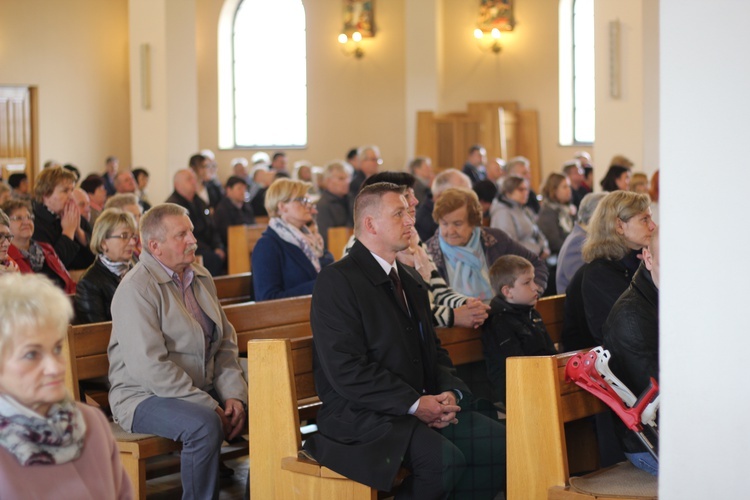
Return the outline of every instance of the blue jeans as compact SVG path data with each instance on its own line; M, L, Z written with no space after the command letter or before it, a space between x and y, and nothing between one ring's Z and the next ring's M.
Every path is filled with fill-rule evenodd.
M181 477L183 492L182 499L217 499L219 491L218 473L220 451L224 436L221 420L215 411L200 405L177 399L163 398L152 396L139 404L134 412L133 432L152 434L182 442L181 463Z
M649 452L640 452L638 453L625 453L627 458L634 466L651 474L651 475L658 476L658 471L659 465L658 463Z

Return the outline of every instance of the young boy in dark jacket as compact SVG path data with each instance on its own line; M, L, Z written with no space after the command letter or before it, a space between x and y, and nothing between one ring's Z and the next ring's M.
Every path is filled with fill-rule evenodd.
M557 353L539 313L534 308L539 296L537 286L534 282L534 267L526 258L514 255L506 255L496 260L490 269L490 280L492 288L496 294L490 304L491 308L488 320L484 323L482 336L483 350L489 377L499 401L505 404L506 392L506 358L513 356L550 355Z

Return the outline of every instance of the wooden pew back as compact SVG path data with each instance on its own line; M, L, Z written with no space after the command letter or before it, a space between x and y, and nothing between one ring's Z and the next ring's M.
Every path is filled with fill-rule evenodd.
M344 256L344 250L353 232L353 228L349 227L332 227L328 229L327 239L328 249L331 253L336 261L340 259Z
M508 499L539 500L545 499L564 500L582 500L588 498L610 498L610 494L588 494L570 490L570 471L592 471L598 469L598 452L591 422L586 418L609 409L604 403L576 385L565 381L565 366L572 356L583 350L550 356L524 357L512 357L507 360L507 377L514 382L508 386L507 410L507 431ZM653 490L645 496L630 496L624 491L612 492L612 497L625 498L655 498L656 478L627 464L623 464L595 473L598 482L606 485L608 480L618 476L617 484L623 483L621 474L627 473L630 478L634 477L628 468L635 471L636 482Z
M228 271L229 275L236 274L246 273L251 271L251 256L255 245L267 227L267 223L250 225L232 226L228 227L227 244L227 257Z
M214 278L214 282L217 290L217 294L219 301L222 306L226 305L235 304L253 301L254 297L252 279L252 272L223 276Z

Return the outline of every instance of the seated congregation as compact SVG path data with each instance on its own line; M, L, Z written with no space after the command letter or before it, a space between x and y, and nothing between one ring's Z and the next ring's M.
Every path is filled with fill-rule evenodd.
M232 175L222 187L211 154L197 154L174 177L174 191L167 201L143 211L146 183L118 181L119 192L93 212L94 194L118 178L116 160L108 159L106 171L80 206L75 200L75 176L57 165L38 175L34 204L17 198L5 202L0 213L0 288L2 308L13 289L28 288L57 306L55 319L35 312L37 296L18 294L16 337L5 333L1 375L30 340L39 337L43 357L59 351L65 329L46 339L60 324L109 322L107 404L123 433L155 435L179 443L182 498L216 498L220 487L222 442L242 440L255 410L247 394L254 381L240 353L247 353L231 320L232 296L223 296L219 286L233 250L227 234L232 226L261 223L264 229L248 256L252 267L236 300L274 301L312 295L308 321L301 331L308 342L315 412L308 416L318 430L297 445L311 463L365 486L403 498L495 498L509 488L514 450L505 448L516 388L507 360L517 357L555 357L559 353L602 345L612 353L612 371L637 395L658 375L658 231L652 220L649 195L627 191L631 165L612 165L602 186L612 192L591 194L582 155L548 177L538 198L531 190L528 159L495 160L492 176L482 146L471 147L464 171L449 168L433 176L424 158L412 163L412 172L377 171L382 162L377 146L364 146L352 157L358 167L334 161L324 169L298 168L290 177L283 152L267 164L261 159L249 173L246 159L233 159ZM117 444L100 414L57 390L43 396L20 393L18 380L0 378L0 417L12 422L22 416L41 429L52 428L61 411L74 420L72 444L40 447L56 467L78 466L99 448L81 449L88 428L102 434L97 446L108 447L109 457L77 478L109 492L105 497L130 498L133 491L116 452ZM605 412L595 417L600 459L594 469L626 459L655 476L659 465L623 424ZM548 297L566 311L561 336L548 330L537 306L542 297L563 290L566 297ZM2 438L0 458L20 469L39 466ZM349 228L354 232L345 248L330 248L329 229ZM282 312L265 330L269 337L289 338ZM466 359L453 339L462 335L475 347ZM490 179L495 193L484 205L485 191L473 186ZM7 473L1 481L14 491L18 481ZM145 486L138 483L135 495L145 495ZM35 279L22 274L42 274L49 279Z

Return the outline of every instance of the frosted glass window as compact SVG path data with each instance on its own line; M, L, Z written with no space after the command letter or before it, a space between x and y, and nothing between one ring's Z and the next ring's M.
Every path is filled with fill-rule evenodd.
M243 0L236 11L233 28L233 80L234 142L237 147L303 147L307 145L306 27L304 7L301 0Z

